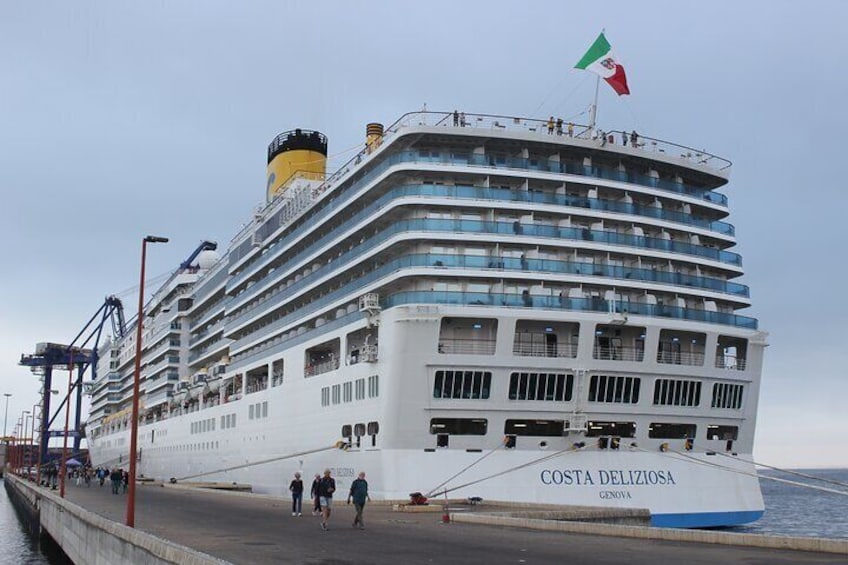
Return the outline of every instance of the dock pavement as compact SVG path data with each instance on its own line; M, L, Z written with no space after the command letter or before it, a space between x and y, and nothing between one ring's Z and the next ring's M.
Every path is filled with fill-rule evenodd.
M135 522L136 528L238 565L269 564L339 565L453 564L462 565L537 564L560 564L564 563L649 565L684 563L688 565L741 564L750 565L845 564L847 555L669 541L633 539L570 533L541 531L500 526L442 522L443 512L396 512L389 505L367 504L365 512L366 530L352 528L354 511L342 495L336 500L328 531L322 530L307 501L302 517L291 516L291 502L286 498L255 494L213 491L152 483L137 486ZM127 498L125 494L113 495L109 483L101 487L94 481L91 486L68 484L66 495L68 500L113 521L125 523ZM467 508L469 512L492 511L485 503Z

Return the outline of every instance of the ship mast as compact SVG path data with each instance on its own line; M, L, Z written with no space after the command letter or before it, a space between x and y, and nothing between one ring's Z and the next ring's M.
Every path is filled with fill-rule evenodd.
M596 76L596 84L593 103L590 108L590 123L589 127L591 132L595 131L597 112L598 97L600 76Z

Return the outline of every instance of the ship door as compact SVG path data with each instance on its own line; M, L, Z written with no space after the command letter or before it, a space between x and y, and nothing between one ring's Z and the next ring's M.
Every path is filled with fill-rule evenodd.
M546 343L546 351L548 357L557 357L557 335L554 333L545 333Z

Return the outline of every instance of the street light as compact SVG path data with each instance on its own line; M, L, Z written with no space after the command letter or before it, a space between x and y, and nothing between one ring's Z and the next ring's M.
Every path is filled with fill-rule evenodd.
M137 445L139 406L139 391L142 337L146 251L147 243L167 243L169 238L149 235L143 239L142 246L137 323L136 340L131 420L130 457L128 476L128 496L126 518L126 525L134 528Z
M37 403L33 406L32 413L32 433L30 439L30 454L31 462L36 462L37 458L34 458L32 453L34 449L34 443L37 411L36 409L41 406ZM36 471L36 479L38 478L38 474Z
M6 397L5 403L4 422L3 439L4 443L8 444L7 435L7 424L8 408L9 398L13 395L10 393L4 393L5 399Z
M28 422L30 419L30 411L23 411L22 413L23 425L24 423L23 432L24 434L22 447L23 447L25 455L23 457L24 464L25 462L27 479L29 479L30 472L29 471L29 466L30 454L26 450L26 445L28 442L28 437L27 433L29 425Z

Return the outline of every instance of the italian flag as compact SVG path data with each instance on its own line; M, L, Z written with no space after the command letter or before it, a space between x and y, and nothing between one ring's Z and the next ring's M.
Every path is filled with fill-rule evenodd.
M609 43L602 32L579 62L575 66L575 68L592 72L603 78L615 91L619 95L624 95L630 93L627 83L625 71L619 60L612 51Z

